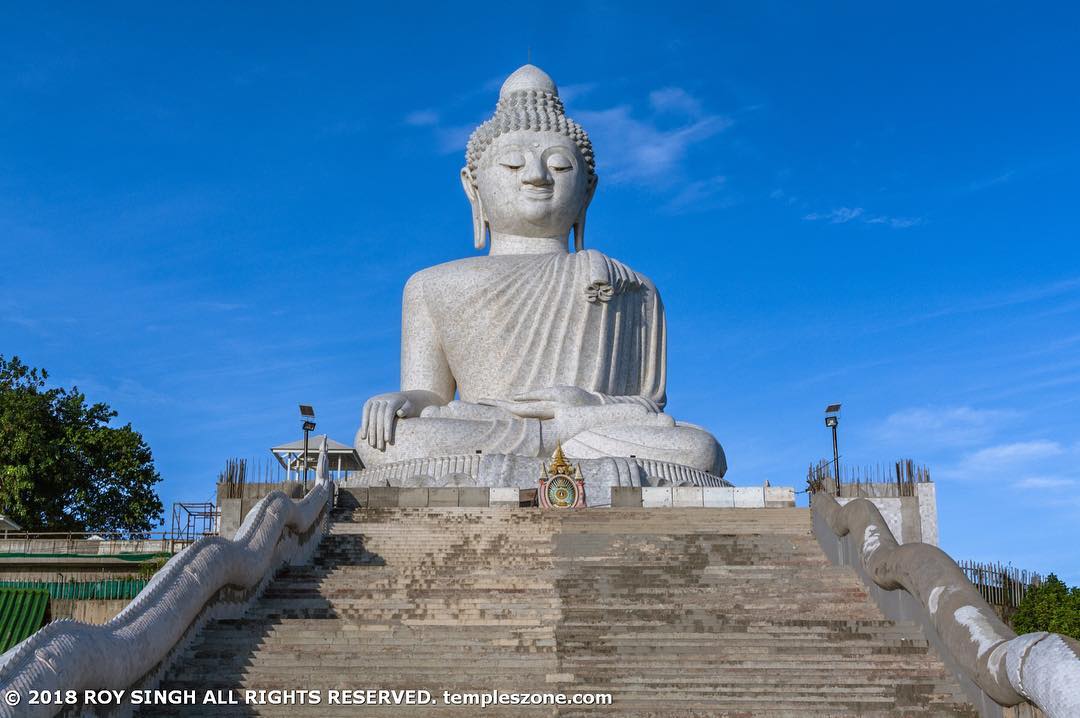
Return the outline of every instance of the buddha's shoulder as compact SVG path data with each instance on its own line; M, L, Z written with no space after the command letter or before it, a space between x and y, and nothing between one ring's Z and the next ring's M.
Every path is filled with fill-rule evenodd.
M459 286L464 282L476 279L497 269L485 255L454 260L425 268L413 274L406 283L405 290L406 295L437 291L448 286Z
M413 274L408 281L408 285L428 285L458 279L465 275L473 274L490 269L490 264L485 261L489 257L470 257L450 261L422 269Z
M437 295L446 291L457 292L464 286L469 286L486 280L499 278L515 272L530 271L553 262L563 263L568 272L575 263L586 261L598 269L612 265L621 267L636 278L639 283L651 289L655 289L651 280L643 274L634 270L624 263L595 249L589 249L575 254L502 255L496 256L487 255L457 259L420 270L411 276L406 285L405 294Z

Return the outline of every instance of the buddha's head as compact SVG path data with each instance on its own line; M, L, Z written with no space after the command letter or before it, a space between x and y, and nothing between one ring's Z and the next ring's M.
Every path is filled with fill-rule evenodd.
M585 215L597 184L592 146L585 131L566 115L555 84L548 75L535 66L525 65L512 74L503 84L494 116L476 129L468 141L465 167L461 170L462 184L473 208L474 242L477 249L484 249L488 231L524 237L566 237L574 229L576 250L584 248Z

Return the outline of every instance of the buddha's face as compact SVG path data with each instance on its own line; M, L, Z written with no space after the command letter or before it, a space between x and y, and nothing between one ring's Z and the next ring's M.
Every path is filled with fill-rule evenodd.
M483 154L475 178L484 213L493 232L529 237L565 237L590 200L595 180L572 139L556 132L522 130L499 135Z

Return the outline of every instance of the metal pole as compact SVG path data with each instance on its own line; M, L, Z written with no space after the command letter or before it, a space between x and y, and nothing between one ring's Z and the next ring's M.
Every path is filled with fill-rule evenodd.
M304 446L303 469L304 472L303 477L303 485L305 494L307 489L308 467L309 432L306 428L304 431Z
M837 431L837 425L833 423L832 430L834 460L835 486L837 498L840 498L841 488L839 471L838 454Z

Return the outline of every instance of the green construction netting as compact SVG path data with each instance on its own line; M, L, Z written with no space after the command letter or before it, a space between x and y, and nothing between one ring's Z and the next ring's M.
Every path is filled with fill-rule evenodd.
M48 597L55 599L100 600L133 599L148 583L148 579L132 578L94 580L92 581L0 581L0 590L11 589L20 589L44 591Z
M44 624L50 594L46 590L26 588L0 588L0 653L4 652L27 638Z

